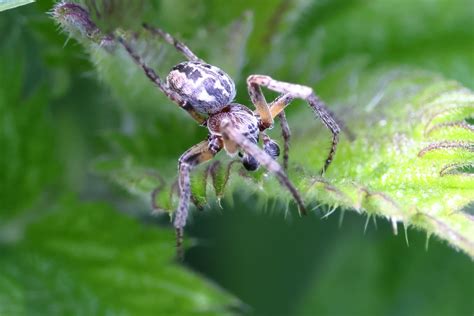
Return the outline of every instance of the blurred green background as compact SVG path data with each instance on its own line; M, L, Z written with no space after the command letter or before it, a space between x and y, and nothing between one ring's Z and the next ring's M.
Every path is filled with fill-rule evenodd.
M436 239L428 241L425 234L408 228L409 247L402 232L395 236L386 220L371 221L364 234L365 217L347 211L340 223L341 210L323 220L320 208L306 218L298 218L293 207L286 214L284 205L269 199L264 207L254 195L241 191L226 192L220 209L212 199L202 213L195 210L187 228L188 248L184 264L174 263L174 234L167 216L152 216L147 202L120 188L98 164L105 157L122 156L170 178L179 155L207 134L151 87L145 77L138 81L114 75L103 55L97 55L60 31L46 12L52 8L54 1L40 2L0 13L0 315L193 315L197 314L296 315L474 315L474 266L469 258ZM338 82L325 81L326 74L362 63L366 69L397 67L431 70L474 89L474 2L466 0L368 1L284 1L278 0L221 2L217 1L111 1L109 21L132 29L146 19L181 37L208 61L221 66L236 78L240 93L238 100L247 105L244 77L254 72L320 87L328 103L338 95ZM178 60L169 49L161 73ZM297 125L298 107L288 109L290 125Z

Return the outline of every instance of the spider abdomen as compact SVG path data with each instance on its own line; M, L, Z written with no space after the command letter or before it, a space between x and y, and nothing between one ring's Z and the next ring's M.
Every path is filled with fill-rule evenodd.
M170 88L181 96L181 98L194 108L197 112L209 114L217 113L234 99L236 92L235 85L231 77L217 67L201 62L191 61L193 62L184 62L179 64L172 68L171 72L167 75L167 83Z

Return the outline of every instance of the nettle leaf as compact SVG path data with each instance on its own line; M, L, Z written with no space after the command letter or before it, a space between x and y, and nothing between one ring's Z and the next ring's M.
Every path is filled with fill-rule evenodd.
M468 120L474 116L474 94L459 84L427 72L400 69L356 72L351 69L348 74L334 73L337 78L339 96L330 99L336 113L346 121L355 138L352 142L343 134L334 162L323 178L318 175L330 142L330 135L315 118L307 114L308 109L302 109L294 114L290 120L290 126L294 126L290 155L290 176L306 197L306 201L325 206L332 212L338 208L349 209L372 216L382 216L393 222L394 233L398 233L398 224L418 228L446 240L455 247L474 257L474 230L472 216L463 210L474 198L474 178L472 174L474 163L473 127ZM282 190L273 177L262 177L262 173L241 176L242 170L229 174L232 164L217 161L197 170L193 178L193 189L199 208L206 204L207 181L211 181L218 199L224 195L224 189L256 192L263 200L275 197L288 202L288 194ZM331 85L319 89L326 95L334 94ZM332 82L334 78L328 75L327 82ZM226 186L229 178L236 180Z
M434 234L474 257L474 232L472 216L463 210L474 198L474 186L472 173L473 163L472 92L453 81L449 81L431 73L397 67L385 68L392 61L398 61L396 52L385 66L365 66L377 59L352 56L346 52L343 60L317 71L319 64L329 65L328 54L339 41L332 41L321 28L316 28L302 47L303 40L284 36L275 42L274 49L261 68L276 76L280 72L291 74L280 78L298 77L297 82L311 83L323 78L316 88L337 115L342 118L355 136L353 142L343 135L334 163L323 178L317 175L329 145L330 136L316 119L305 110L292 110L299 105L291 105L290 126L295 126L291 151L290 176L309 202L326 205L331 212L339 207L367 214L387 217L393 224L394 232L398 231L397 223L422 229L429 235ZM120 48L111 49L90 38L86 43L98 68L99 74L121 100L131 104L149 104L156 109L156 100L161 100L168 105L170 101L161 96ZM287 194L282 191L276 180L260 171L254 176L239 177L240 172L230 175L242 181L232 181L232 189L256 191L264 199L275 197L288 201ZM145 35L121 32L148 62L162 65L172 61L160 53L161 49ZM181 152L172 150L166 157L175 159L187 148L204 137L184 129L179 125L156 129L165 135L174 134L176 148L183 145ZM158 132L146 129L146 118L126 133L145 149L156 146ZM417 17L411 14L405 23L390 19L383 23L383 31L395 42L400 42L393 30L403 26L404 37L411 38L411 24ZM384 4L366 7L353 2L357 8L344 22L347 30L370 10L386 11ZM205 205L206 181L196 176L193 182L193 192L197 206ZM135 165L153 158L125 148L118 159L132 159ZM224 194L220 183L227 183L228 177L219 176L225 168L216 171L212 177L218 198ZM369 44L379 47L391 47L372 33L363 31L360 35ZM323 20L332 32L342 38L347 36L336 31L342 18L336 15ZM169 172L171 163L163 163L156 168L165 173ZM441 34L447 37L458 31L455 27ZM157 121L166 122L168 115L167 109ZM464 14L457 8L456 14L468 19L469 14ZM345 14L346 6L341 5L339 9ZM122 178L137 176L125 173ZM448 16L442 23L450 25ZM237 58L235 70L242 61ZM434 60L445 55L433 55ZM330 43L328 50L321 45ZM414 44L407 49L416 50ZM434 39L426 38L430 44ZM193 40L187 43L193 47Z
M397 223L418 228L446 240L453 246L474 257L474 228L472 215L462 210L474 199L474 177L472 171L474 164L474 131L467 119L474 117L474 93L455 82L445 80L430 73L399 70L384 72L374 71L361 75L350 74L357 84L352 84L345 99L338 98L336 110L346 121L349 128L355 135L355 141L343 140L333 163L324 178L317 176L309 177L310 172L315 174L322 163L323 150L329 138L327 132L317 132L311 127L300 129L292 146L292 155L305 170L307 179L300 184L300 188L307 194L307 199L322 202L332 207L348 208L364 214L382 216L392 221L394 232L397 233ZM456 113L456 115L436 123L437 133L431 132L434 120L444 113ZM463 172L448 172L459 167L465 168ZM460 121L462 127L452 127ZM465 166L471 166L470 172Z
M237 300L190 271L174 263L174 236L171 231L159 229L154 226L143 227L134 220L104 204L93 203L79 204L74 200L66 199L57 207L28 228L23 241L13 247L1 245L0 268L0 315L64 315L68 314L83 315L102 315L109 314L132 315L187 315L193 313L212 315L232 314L230 308L240 305Z
M0 12L3 11L11 9L28 4L32 3L36 0L0 0Z
M207 202L207 187L209 172L208 168L199 168L199 170L195 170L191 177L191 200L198 209L201 210L206 206Z
M62 163L55 160L57 152L54 125L48 105L51 100L49 93L42 81L36 76L44 70L26 58L24 43L19 28L13 27L11 33L4 37L0 47L2 54L0 61L0 146L1 150L0 159L0 182L2 186L0 193L0 221L19 214L33 204L46 198L45 189L54 188L58 183L58 176L61 172ZM1 21L0 28L9 21ZM27 79L32 80L28 85Z

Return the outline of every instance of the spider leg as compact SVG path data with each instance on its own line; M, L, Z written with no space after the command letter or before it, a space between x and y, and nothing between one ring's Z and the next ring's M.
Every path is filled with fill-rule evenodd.
M248 90L251 100L251 102L255 105L257 114L260 116L260 130L265 130L273 125L273 118L271 115L269 106L261 89L259 85L253 82L247 81Z
M270 110L272 118L279 117L282 134L283 139L284 143L283 154L283 166L286 173L288 169L289 151L289 145L291 134L284 110L294 99L289 93L285 93L276 98L270 105Z
M166 96L190 114L192 118L196 120L200 125L206 122L205 118L203 117L193 109L191 105L184 100L175 92L170 89L161 79L152 68L147 65L144 61L132 47L122 37L118 37L119 42L125 49L130 56L143 70L145 74Z
M284 143L284 153L283 157L284 169L286 172L288 168L289 149L290 130L285 116L283 110L294 98L289 93L285 93L276 98L270 105L268 105L259 85L255 83L247 81L249 94L252 102L255 106L256 110L260 117L260 130L264 130L271 127L273 124L273 119L279 115Z
M260 165L264 166L268 170L276 175L281 184L289 190L297 204L301 215L306 215L306 209L299 192L288 178L280 164L267 153L236 130L228 119L224 119L221 123L221 131L224 141L230 140L238 145L242 151L256 159Z
M267 87L269 89L281 93L288 94L294 98L299 98L305 100L319 117L332 134L332 145L323 167L321 173L325 172L333 160L339 139L340 127L332 113L327 109L325 104L315 94L312 88L306 86L284 82L275 80L269 76L261 75L252 75L248 77L247 81L249 85L254 85Z
M183 233L187 218L189 209L189 204L191 196L190 175L193 168L204 162L212 159L222 146L216 147L212 141L206 140L188 149L179 159L178 165L179 175L178 181L179 193L179 203L174 218L174 225L176 232L176 239L177 255L178 259L182 259L184 255L183 246Z
M284 110L295 98L289 93L284 93L277 97L270 105L270 111L272 118L274 118L284 111Z
M288 169L289 151L289 146L291 135L291 133L287 119L284 111L283 111L278 114L278 115L282 132L283 142L284 140L283 155L283 167L285 171L286 173Z
M145 23L144 22L143 26L147 31L156 36L159 36L169 44L175 47L175 49L184 55L188 60L192 61L196 61L203 62L203 60L198 57L183 43L179 41L170 34L166 32L159 28L153 27Z
M289 154L289 140L291 136L289 127L284 110L294 99L290 94L286 93L281 95L274 100L270 105L270 111L273 118L277 116L279 117L281 126L284 143L284 152L283 156L284 162L284 166L285 170L287 170ZM328 113L332 116L339 126L342 132L347 136L349 140L353 141L355 137L354 135L345 124L344 122L340 120L328 109L326 109Z
M265 132L261 132L260 134L263 144L263 150L268 154L274 159L278 159L277 158L280 154L280 149L277 143L268 136Z

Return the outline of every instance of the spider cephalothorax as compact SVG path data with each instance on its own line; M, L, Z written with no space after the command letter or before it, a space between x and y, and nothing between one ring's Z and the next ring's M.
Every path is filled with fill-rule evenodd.
M275 80L266 75L250 75L247 80L249 96L256 109L252 111L243 105L232 102L236 94L235 85L230 76L217 67L207 64L196 56L188 47L160 29L144 25L146 30L160 37L173 46L186 57L186 61L174 66L164 81L153 71L123 38L118 39L136 63L140 65L146 74L168 98L176 103L185 110L200 124L208 127L209 135L207 139L187 150L179 159L178 165L179 175L178 183L179 191L179 204L174 217L174 225L176 230L178 255L182 256L183 229L186 223L191 195L190 182L190 175L192 168L199 164L212 159L223 148L228 155L239 155L245 168L250 171L262 166L276 175L281 184L289 190L298 205L301 215L306 213L302 198L285 173L288 157L289 128L284 113L285 107L296 98L305 100L333 135L331 148L323 168L323 173L331 162L335 153L340 129L337 121L310 87ZM273 121L276 116L280 118L284 142L284 170L276 160L280 153L278 145L265 134L265 130L273 126ZM281 94L274 101L268 104L261 90L262 86ZM263 150L257 146L260 140L263 144Z

